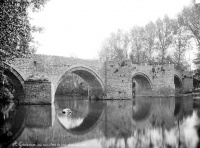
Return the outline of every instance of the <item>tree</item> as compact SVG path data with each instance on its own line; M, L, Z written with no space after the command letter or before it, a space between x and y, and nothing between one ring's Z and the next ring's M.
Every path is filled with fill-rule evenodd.
M161 19L159 18L156 22L156 47L159 52L160 52L160 56L161 58L160 60L161 64L164 64L165 60L166 52L170 45L171 45L172 41L173 34L172 33L172 23L170 19L166 14L163 19Z
M32 5L32 10L35 11L40 10L41 6L45 4L47 0L1 0L0 3L0 55L0 61L3 62L7 62L12 59L18 57L23 57L34 52L34 47L29 46L32 41L33 43L33 38L31 34L31 31L37 31L37 27L33 26L29 23L28 10Z
M198 45L200 49L200 6L194 5L186 7L185 7L182 11L178 16L179 21L181 25L185 26L190 31L193 36L193 38L197 41L197 45Z
M34 52L34 47L31 47L29 43L34 42L30 31L34 31L41 30L34 26L33 26L29 23L28 10L29 6L32 6L32 10L35 11L39 10L41 6L45 4L47 0L1 0L0 3L0 61L1 67L3 66L0 70L0 89L1 91L0 96L0 100L8 100L13 99L12 90L8 88L10 88L9 84L3 83L8 81L7 78L4 73L5 67L3 65L4 62L9 62L15 58L22 57L23 57L30 54Z
M165 59L165 62L171 64L175 64L174 59L171 55L167 55Z
M145 52L142 53L144 54L141 54L143 49L144 49L143 44L143 40L144 30L143 28L138 26L134 26L130 32L130 38L131 48L130 59L131 59L133 63L137 63L139 64L143 62L144 62L144 57L146 57Z
M129 41L128 35L124 33L120 30L119 29L115 35L115 33L111 33L110 37L106 39L105 40L102 45L101 51L100 51L99 55L100 59L104 61L107 60L112 60L119 59L121 60L126 59L128 58L127 53L127 52Z
M185 68L185 66L187 65L183 64L187 62L184 60L185 53L188 48L192 48L191 47L189 43L191 42L189 42L191 38L191 35L190 35L185 27L186 26L181 26L180 22L176 21L178 20L173 20L173 37L172 46L174 50L174 55L173 53L174 59L174 63L176 68L179 69Z
M197 47L198 47L198 50L200 50L200 6L197 4L193 4L193 5L185 7L182 11L178 16L178 19L181 25L185 26L191 34L194 39L195 39ZM197 56L195 60L194 63L199 67L200 52L199 53L198 51Z
M153 22L149 22L145 27L144 29L144 33L143 40L145 51L148 51L148 60L150 64L152 61L152 56L155 44L156 28L154 23Z

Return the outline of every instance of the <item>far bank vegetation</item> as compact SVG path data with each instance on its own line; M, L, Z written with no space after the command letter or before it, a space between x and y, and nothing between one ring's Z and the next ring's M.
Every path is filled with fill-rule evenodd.
M75 74L71 73L71 74L66 75L64 79L65 80L61 82L58 87L56 93L56 95L66 95L83 96L87 96L88 94L88 84L79 76Z

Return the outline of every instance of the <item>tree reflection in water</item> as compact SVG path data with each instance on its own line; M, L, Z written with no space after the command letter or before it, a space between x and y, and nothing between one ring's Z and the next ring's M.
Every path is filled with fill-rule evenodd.
M8 102L6 103L1 103L0 106L0 147L6 147L11 143L20 135L23 130L23 127L24 113L22 113L22 110L17 110L15 104L12 102Z
M197 128L199 128L200 120L198 115L199 111L199 105L196 110L194 108L195 104L192 100L188 101L178 100L174 98L160 99L137 98L136 100L130 101L106 101L106 106L104 109L104 114L98 124L99 132L94 139L88 139L78 143L73 143L73 145L67 145L70 146L77 146L82 145L97 146L105 148L132 148L132 147L136 148L147 147L152 148L157 147L166 148L170 147L181 148L179 147L188 148L196 148L199 141L199 138ZM72 122L71 118L76 119L76 123L80 121L75 127L64 127L70 132L74 134L73 130L75 129L77 135L80 135L81 131L80 127L89 114L96 118L95 114L92 115L90 112L97 112L98 108L94 105L95 107L91 110L92 102L87 102L88 104L84 106L82 103L83 110L79 109L80 115L82 114L81 118L70 117L66 117L68 122ZM91 122L88 123L85 128L82 128L86 131L84 134L92 132L90 130L86 130L86 128L90 128ZM69 125L60 119L59 119L62 125ZM73 109L75 105L77 108L77 103L76 103L70 107ZM84 117L82 113L86 113ZM75 126L75 122L73 121L73 122Z
M26 106L25 125L23 121L24 109L14 108L9 113L4 110L5 113L1 114L1 127L5 127L0 136L1 145L6 147L6 143L10 143L14 141L33 144L47 144L51 143L60 144L66 144L62 147L88 147L119 148L117 147L126 148L136 148L147 147L152 148L157 147L166 148L170 147L181 148L192 148L197 147L199 139L200 109L200 103L196 101L196 102L190 99L178 99L172 98L158 99L138 98L134 100L99 101L77 100L68 100L55 102L55 108L50 106L45 107L43 106ZM72 114L68 116L62 114L63 108L69 108L72 110ZM50 112L54 109L56 114ZM51 119L56 117L56 121ZM40 121L46 122L39 124ZM24 126L27 128L23 131ZM12 134L9 133L10 130Z
M128 135L128 137L126 136L118 138L116 133L109 137L102 138L101 141L103 147L124 147L128 148L133 147L137 148L144 147L174 147L178 148L182 147L189 148L195 148L199 142L199 138L198 134L197 129L199 129L200 120L198 115L199 113L199 108L191 113L191 109L195 109L193 108L189 109L190 106L193 105L193 101L188 101L185 106L185 101L181 102L180 100L171 99L165 100L167 99L148 99L146 98L144 99L141 98L137 100L134 100L132 108L132 117L133 121L132 123L132 127L125 127L130 129L127 133L123 135ZM176 107L182 105L182 109L179 108L179 114ZM123 128L121 126L118 132ZM176 103L180 103L177 106Z
M14 111L15 105L14 103L2 103L4 104L0 104L0 136L7 133L10 129L11 127L11 123L13 119L12 112Z

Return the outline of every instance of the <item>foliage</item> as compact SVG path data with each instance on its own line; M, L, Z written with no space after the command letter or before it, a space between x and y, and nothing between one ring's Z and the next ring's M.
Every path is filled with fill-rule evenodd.
M165 15L164 18L159 18L154 22L150 22L143 27L139 26L133 26L131 30L130 30L125 34L120 30L116 33L112 33L110 37L105 40L103 44L99 55L101 60L106 60L125 59L129 58L133 63L142 64L162 64L173 63L177 69L188 69L189 65L185 58L185 54L187 50L193 49L192 39L196 40L198 44L196 45L200 45L200 7L189 6L184 8L182 12L178 15L176 19L172 19ZM200 54L198 54L197 57L196 64L199 64Z
M43 81L48 82L49 82L49 80L47 76L43 75L35 74L36 75L32 75L28 77L27 81L40 82L45 82Z
M199 52L196 56L196 59L194 61L195 64L198 69L200 68L200 54Z
M56 91L56 94L59 95L76 95L87 96L88 94L88 85L82 78L77 75L72 73L73 74L69 74L64 77L64 79L59 85Z
M190 32L193 36L193 38L195 38L199 47L200 47L200 6L194 5L186 7L185 7L181 13L179 14L178 19L181 25L185 26Z
M198 67L199 67L200 51L200 5L196 4L196 6L194 3L193 5L185 7L181 13L179 14L178 19L181 25L186 27L187 29L190 33L192 37L193 38L195 39L199 52L198 51L197 56L194 62L197 66Z
M145 61L143 60L146 55L145 56L145 52L141 51L143 50L143 43L142 39L143 39L144 30L143 28L138 26L134 26L131 30L130 32L131 44L131 50L130 57L132 61L132 62L137 63L139 64L140 63Z
M159 57L161 57L160 61L163 65L165 61L165 58L167 50L171 44L172 42L172 36L173 38L172 29L173 31L172 21L169 17L165 15L163 19L161 19L159 18L156 22L156 39L157 37L156 43L156 47L159 52Z
M116 34L115 33L111 33L110 37L106 39L105 40L103 43L102 48L99 54L101 60L105 61L106 60L111 60L118 59L122 60L123 59L127 59L128 55L127 56L127 52L129 41L128 35L122 32L122 30L118 30Z
M184 66L187 66L186 61L184 59L186 50L190 50L188 49L191 48L190 42L191 36L189 32L188 34L188 30L184 27L186 26L182 26L177 20L173 20L173 36L172 47L174 50L173 56L174 60L174 63L177 69L182 69L187 67Z
M13 93L14 90L12 86L8 81L7 76L3 74L2 70L0 73L0 101L8 101L13 99L14 98Z
M0 61L3 62L11 60L14 58L19 57L23 57L30 54L34 52L34 47L29 45L32 41L33 43L33 38L31 34L31 31L37 31L37 27L31 26L30 21L29 23L28 10L31 6L34 12L38 10L42 7L41 6L45 4L47 0L1 0L0 3L0 30L1 28L0 34L0 38L1 42L0 43Z
M31 34L31 31L41 31L41 28L37 28L36 26L31 26L30 22L29 21L28 11L31 6L33 11L38 11L41 7L43 5L48 1L46 0L1 0L0 3L0 57L0 61L1 67L3 67L4 69L0 69L0 80L1 78L0 85L0 100L3 101L9 100L14 98L12 90L10 89L11 85L6 83L4 83L8 81L5 74L4 73L5 68L3 65L3 62L9 62L15 58L22 57L26 56L35 52L34 46L31 46L30 43L34 43L33 38Z
M151 63L152 61L152 56L155 46L156 29L156 27L154 23L152 22L150 22L145 26L144 31L144 35L142 41L143 39L143 42L144 46L146 52L147 50L148 56L148 63Z

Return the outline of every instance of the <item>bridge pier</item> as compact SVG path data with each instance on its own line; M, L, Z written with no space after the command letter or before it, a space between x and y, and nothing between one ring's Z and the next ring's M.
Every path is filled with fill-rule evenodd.
M52 82L46 81L26 81L25 84L25 94L24 103L37 104L52 104L54 101L54 86Z
M91 98L96 99L101 99L103 97L103 93L102 89L98 88L89 88L88 92L88 96Z

